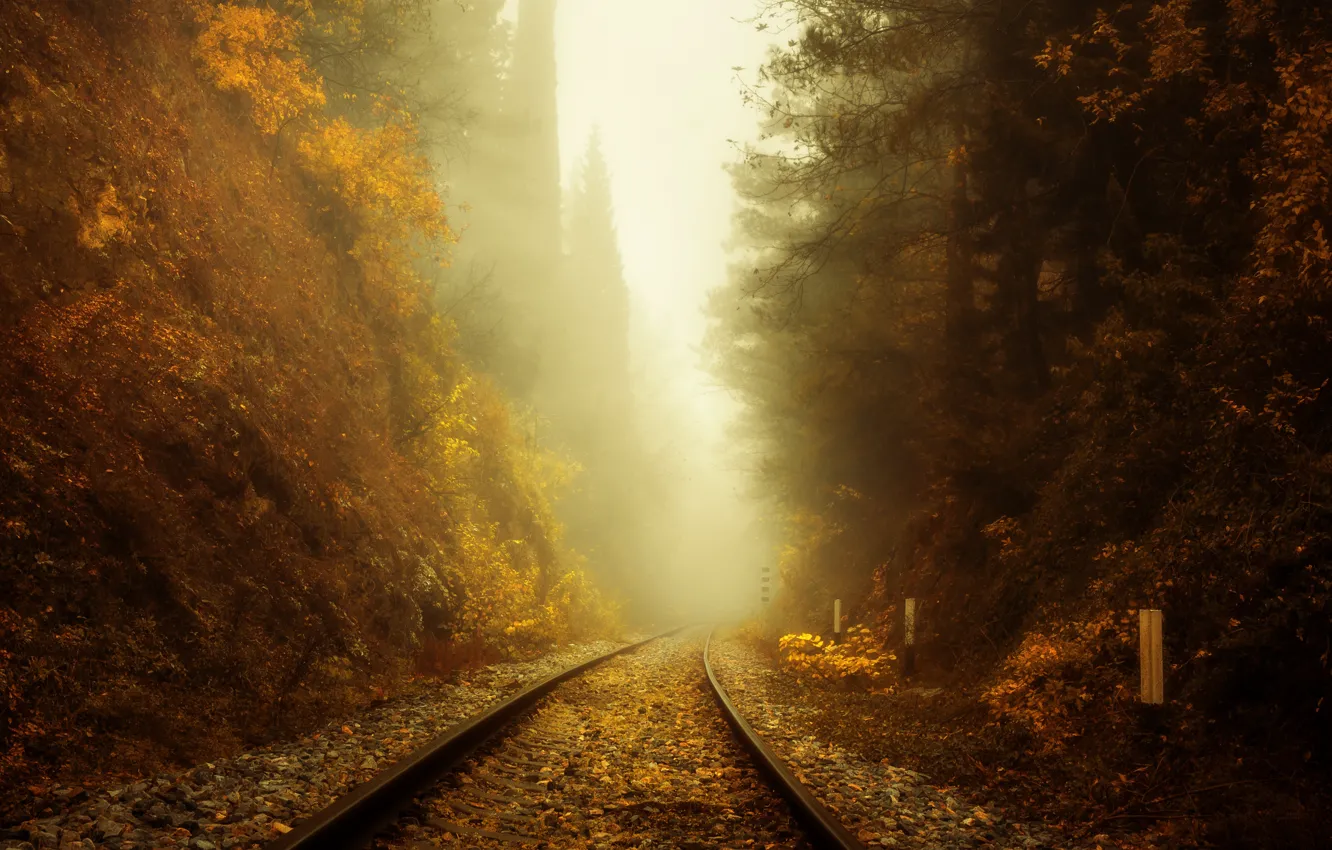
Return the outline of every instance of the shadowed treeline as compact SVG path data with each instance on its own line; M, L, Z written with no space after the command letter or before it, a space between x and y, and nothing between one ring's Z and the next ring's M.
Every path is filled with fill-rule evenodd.
M1160 2L1104 6L1074 2L788 2L770 4L776 21L795 21L790 45L774 51L752 96L767 136L733 172L748 202L736 225L742 258L715 303L714 368L750 405L740 430L762 456L757 471L788 519L780 619L802 631L823 628L836 596L892 646L900 645L903 598L921 599L919 659L929 674L983 683L982 707L1073 774L1060 805L1106 808L1187 789L1195 775L1213 784L1292 776L1315 785L1329 768L1328 567L1328 289L1329 29L1325 13L1305 4ZM1297 791L1253 798L1227 784L1189 803L1210 840L1305 847L1316 828ZM1135 608L1165 610L1169 733L1157 740L1136 704ZM1232 814L1239 800L1291 816L1275 833L1268 818Z

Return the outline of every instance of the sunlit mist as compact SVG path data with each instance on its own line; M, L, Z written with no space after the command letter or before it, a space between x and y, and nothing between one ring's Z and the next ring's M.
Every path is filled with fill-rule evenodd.
M771 39L751 22L756 7L747 0L684 0L663 9L644 3L607 0L559 0L557 24L561 163L568 181L591 133L599 131L611 172L617 237L631 294L631 345L637 394L644 411L644 432L654 449L668 460L675 490L685 500L677 528L664 538L677 547L652 591L670 602L667 610L707 617L751 606L758 600L758 561L771 557L736 446L724 433L735 412L734 400L703 369L698 349L707 323L702 311L707 293L725 279L727 258L723 244L730 231L736 195L723 166L739 158L737 144L756 135L755 115L740 98L742 83L752 80Z

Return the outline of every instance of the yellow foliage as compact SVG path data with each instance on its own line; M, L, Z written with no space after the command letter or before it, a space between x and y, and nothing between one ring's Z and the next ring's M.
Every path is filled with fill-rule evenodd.
M362 250L371 247L382 251L389 243L399 243L414 235L429 239L452 240L444 211L444 205L434 185L429 161L419 153L416 126L410 115L398 110L387 115L384 124L373 128L358 128L342 118L336 118L303 137L298 146L302 161L311 174L329 186L348 207L357 212L368 232Z
M580 565L565 572L548 593L544 610L552 630L551 640L562 641L584 634L606 633L613 629L618 619L618 608L601 594ZM581 563L581 557L575 557Z
M403 390L410 402L395 439L448 519L452 538L446 542L449 585L462 589L451 612L453 634L501 649L532 649L610 624L615 614L588 581L572 553L559 552L561 530L550 507L551 497L570 480L571 467L531 442L513 426L514 415L499 391L460 362L453 347L453 328L436 317L403 352ZM195 47L206 77L220 89L244 93L252 103L254 122L268 136L300 118L295 144L298 165L333 199L329 210L352 239L349 255L357 262L369 298L401 316L417 310L426 288L413 264L423 246L435 252L454 240L429 160L420 153L417 124L411 113L387 98L374 99L374 126L360 126L342 116L325 114L323 81L300 53L299 39L305 31L342 42L360 42L366 13L364 0L334 0L316 5L310 0L296 0L285 13L228 3L200 7L197 17L204 26ZM342 511L364 508L360 500L335 488L328 494ZM393 15L406 15L409 3L389 9Z
M301 138L296 148L306 171L333 192L359 224L350 254L359 262L372 294L400 315L408 315L420 303L423 284L411 264L414 244L420 240L437 245L454 241L428 160L419 152L417 130L411 114L382 105L383 123L373 128L359 128L341 117L321 123Z
M221 90L240 92L249 98L255 123L266 135L274 135L291 121L311 114L325 103L322 81L297 51L297 40L303 28L298 21L266 7L224 4L200 7L196 16L205 27L197 40L195 50L207 78Z
M844 638L836 642L826 641L820 636L808 633L784 635L779 641L779 657L783 667L798 677L816 682L829 683L849 682L875 688L890 687L893 677L891 662L897 660L895 655L883 652L876 637L868 627L857 625L848 628Z
M504 634L512 636L520 632L525 632L536 626L538 622L534 617L529 619L516 622L510 625L504 629Z
M443 503L454 527L450 564L467 591L459 612L458 632L476 636L498 649L523 653L589 633L604 633L614 621L615 613L584 574L577 554L557 551L562 532L551 507L551 499L570 480L569 465L529 439L500 392L484 378L469 371L451 352L451 327L436 319L421 339L421 349L405 356L403 378L415 410L406 430L404 449ZM497 520L517 512L525 518L521 522Z
M413 245L420 241L437 245L454 241L428 159L420 153L416 123L411 114L383 98L376 99L376 126L359 128L344 118L323 115L326 98L321 77L312 69L300 51L299 39L306 26L292 14L284 15L267 8L224 3L216 6L201 5L195 13L204 27L194 46L206 77L221 90L239 92L249 97L256 126L266 135L275 135L294 120L303 119L296 146L302 167L336 197L357 223L351 255L360 262L372 299L403 316L420 306L423 285L412 267ZM296 4L291 13L309 21L315 31L355 39L365 10L361 0L335 1L322 19L317 17L310 2Z

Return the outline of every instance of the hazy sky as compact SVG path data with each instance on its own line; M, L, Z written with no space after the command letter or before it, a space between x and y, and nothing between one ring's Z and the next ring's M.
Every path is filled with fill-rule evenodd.
M731 139L747 139L755 134L756 116L742 103L736 65L749 80L764 54L768 39L745 21L755 14L756 0L559 0L557 39L562 157L567 176L583 151L592 126L599 126L613 177L617 229L627 277L639 314L664 334L675 353L696 360L687 347L699 340L703 325L699 312L706 292L723 280L725 265L722 243L729 234L734 195L722 165L736 159Z
M758 33L750 20L756 12L757 0L559 0L557 34L558 84L562 157L567 181L593 127L599 127L612 176L617 233L632 298L635 355L648 408L662 414L656 421L669 428L675 467L689 485L689 515L681 543L699 575L676 578L693 582L705 575L720 595L748 589L749 575L720 578L708 552L736 551L754 510L737 493L745 485L724 445L724 428L733 403L700 368L699 346L707 322L701 312L708 292L724 280L727 262L724 247L736 201L724 165L738 158L733 141L756 136L757 115L741 101L741 80L753 80L772 36Z

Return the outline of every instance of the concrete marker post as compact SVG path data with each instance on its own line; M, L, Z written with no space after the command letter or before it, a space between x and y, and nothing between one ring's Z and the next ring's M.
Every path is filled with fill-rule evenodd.
M841 599L835 599L834 602L833 625L833 632L835 636L840 635L841 631Z

